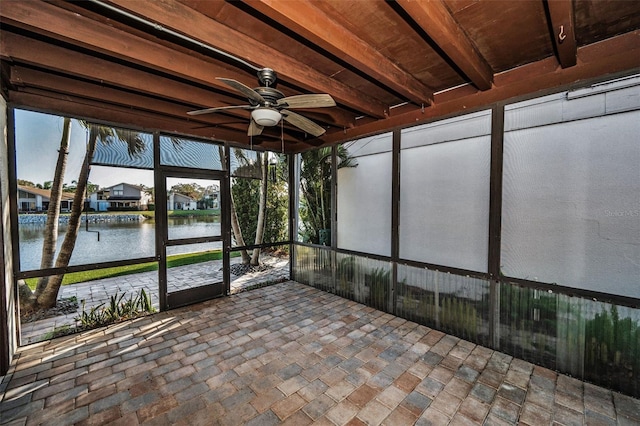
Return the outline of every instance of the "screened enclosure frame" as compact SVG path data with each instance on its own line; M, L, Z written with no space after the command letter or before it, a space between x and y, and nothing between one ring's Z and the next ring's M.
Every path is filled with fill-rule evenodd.
M505 108L509 105L568 90L576 90L591 84L611 80L609 76L555 89L494 103L490 105L427 120L417 125L425 125L484 111L490 111L491 117L489 180L487 191L489 207L486 239L487 249L487 272L483 272L404 258L400 255L401 169L402 130L414 126L405 126L392 129L391 186L391 198L386 208L391 209L389 256L374 254L342 248L338 246L338 212L340 208L337 195L339 190L337 167L331 167L331 178L329 183L331 207L331 236L329 245L319 245L298 241L299 195L298 187L300 179L299 162L296 156L302 154L288 155L288 240L240 247L230 247L230 226L226 231L224 251L228 253L234 250L273 247L289 245L290 265L290 278L305 283L298 271L298 248L307 248L322 252L327 256L328 264L324 264L328 285L325 290L335 292L339 272L337 262L338 257L344 255L364 258L389 264L390 291L386 296L386 311L397 315L398 308L399 270L408 267L468 278L484 280L488 286L489 299L488 322L488 345L500 349L500 297L502 289L516 286L529 290L569 297L575 297L636 309L640 308L640 298L630 297L504 275L501 270L502 248L503 199L505 119ZM17 195L13 189L17 188L15 152L14 106L8 105L9 172L11 232L13 247L15 280L116 266L130 265L149 261L160 262L158 246L156 256L33 271L20 271L17 226ZM192 169L160 165L159 138L166 132L153 132L154 144L154 181L157 188L163 170L179 170L186 173ZM225 191L225 205L230 206L230 155L231 143L193 138L200 141L224 146L225 156L223 168ZM331 149L331 164L338 164L338 148L335 144ZM228 255L225 266L226 294L229 294ZM156 237L156 245L161 243Z
M471 282L475 279L480 280L488 298L483 301L485 311L479 314L483 324L478 324L487 334L467 335L464 329L458 329L427 322L427 325L468 340L571 375L635 396L640 395L640 388L633 378L611 380L619 374L605 368L583 369L588 356L583 333L591 333L599 331L586 331L585 327L595 327L587 324L607 321L608 309L626 312L624 319L632 324L640 308L640 298L519 277L511 276L502 272L503 231L504 170L505 158L505 111L508 106L565 92L579 91L590 85L607 84L616 75L497 102L487 106L427 120L414 125L394 128L392 132L391 197L383 207L391 209L389 256L343 248L338 243L340 205L337 201L340 188L336 167L332 167L331 182L326 183L331 189L331 242L329 246L299 241L292 232L292 279L410 320L423 323L421 319L414 316L399 303L404 286L400 281L400 271L409 268L419 271L432 272L443 278L451 275L453 282ZM483 272L403 258L400 253L401 146L402 130L474 114L483 111L491 111L489 182L487 193L489 205L487 232L485 236L487 247L487 271ZM521 329L516 325L516 333L548 335L553 349L551 355L544 350L526 350L514 343L508 329L510 319L504 315L514 315L533 328ZM375 299L373 293L380 277L377 265L389 264L386 300ZM546 320L540 311L550 308L568 317L557 317L557 328L547 332L534 327L542 327ZM345 267L341 261L351 257L357 268L369 269L369 275L345 279ZM512 301L529 304L518 307L512 314L505 311ZM638 106L603 114L610 116L638 110ZM623 357L627 358L640 349L633 346L624 349ZM331 164L337 164L337 147L332 147ZM620 79L640 77L634 74L618 76ZM299 184L300 174L294 176L296 189ZM345 284L352 290L346 292L342 289ZM633 339L633 334L622 338ZM375 136L367 135L362 140Z
M155 238L155 255L100 262L91 262L56 268L22 270L20 262L20 249L18 227L17 171L16 154L17 150L15 134L15 109L60 117L65 116L54 111L44 111L25 108L8 103L7 108L7 124L9 188L9 211L11 230L13 264L14 288L20 280L81 272L153 262L160 263L162 256L162 241L158 237L166 226L161 217L158 223ZM91 120L91 124L144 133L152 136L153 163L147 169L153 173L154 186L159 188L158 183L166 173L174 173L197 176L208 176L206 170L198 169L167 164L161 164L160 147L162 137L181 139L221 147L224 155L220 170L215 171L221 183L221 203L228 207L221 212L227 229L221 239L223 243L223 263L225 288L223 296L230 294L229 253L233 250L276 247L290 244L290 240L259 244L246 245L242 247L230 247L231 230L229 225L230 185L230 148L235 147L243 147L234 143L154 130L137 129L132 126L124 127L116 123ZM166 294L166 279L159 275L158 280L160 304L160 310L169 309ZM92 162L91 165L117 167L129 169L141 169L137 166L119 165L115 166L107 162ZM208 238L199 238L191 242L208 241ZM20 332L20 325L18 321L18 335ZM78 116L70 118L79 120Z
M615 80L617 76L606 76L567 86L559 87L498 102L485 106L434 118L421 122L418 125L434 123L483 111L491 111L491 147L488 232L486 236L488 248L487 262L488 268L487 273L403 258L399 256L400 166L400 153L401 131L417 125L395 127L391 130L393 137L392 181L391 216L391 255L387 256L339 248L337 242L337 196L338 186L336 168L332 167L331 187L332 237L330 246L302 242L296 239L298 211L294 211L297 219L292 221L291 243L295 245L328 249L337 253L351 254L365 257L455 274L481 278L498 282L511 282L535 289L578 296L640 309L640 297L636 298L560 285L555 283L544 282L515 277L503 274L501 270L501 255L503 183L505 107L514 104L566 91L574 91L600 83ZM337 164L337 145L332 147L332 164ZM296 201L299 175L293 175ZM618 77L623 78L629 74L625 73ZM303 152L314 151L310 149ZM379 133L387 133L388 130Z

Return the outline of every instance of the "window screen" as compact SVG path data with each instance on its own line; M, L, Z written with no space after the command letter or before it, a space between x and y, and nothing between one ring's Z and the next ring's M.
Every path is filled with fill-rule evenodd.
M400 170L401 178L400 201L400 258L483 272L487 272L488 240L491 111L484 111L478 113L407 129L402 132Z
M221 145L166 136L160 136L160 161L162 165L212 170L223 170L224 147Z
M339 154L344 157L338 166L337 217L337 240L339 248L389 256L391 243L392 144L392 133L384 134L347 143L339 147Z
M640 85L578 98L565 93L509 106L505 113L502 244L502 272L508 276L633 297L640 297L639 281L640 273L640 113Z

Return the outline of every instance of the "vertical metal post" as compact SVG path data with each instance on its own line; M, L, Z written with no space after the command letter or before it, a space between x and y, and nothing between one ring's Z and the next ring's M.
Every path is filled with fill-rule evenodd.
M298 201L299 169L298 171L299 164L296 160L298 157L294 154L287 154L288 170L289 216L289 235L288 239L289 243L289 278L295 280L294 266L296 261L294 243L297 239L297 233L298 213L297 206L299 205Z
M337 284L337 220L337 190L338 192L337 183L337 167L338 161L337 150L337 146L333 145L331 148L331 256L332 278L332 288L334 293L336 292Z
M396 130L393 132L392 153L392 186L391 209L391 245L392 277L390 297L391 309L388 311L396 315L397 297L398 271L399 249L399 226L400 204L400 158L401 136L401 130Z
M500 266L501 262L501 236L502 202L503 156L504 126L504 104L498 103L492 109L491 148L490 187L489 231L488 252L488 270L490 277L490 341L493 348L499 349L500 338L499 334L500 320L499 316L500 308L500 299L499 294L501 274Z
M19 318L20 310L18 297L18 284L15 277L21 269L19 238L18 213L17 169L15 129L15 112L14 108L9 108L7 116L7 155L9 199L10 230L11 238L11 250L13 274L12 275L13 282L11 284L13 288L12 294L15 295L15 314ZM16 328L14 337L19 343L21 332L21 321L15 320Z
M230 147L228 143L225 143L224 150L224 175L223 179L220 183L221 191L221 218L223 234L223 282L225 287L224 294L230 295L230 262L231 240L231 201L232 203L231 190L230 163Z
M18 210L16 158L15 123L15 119L14 108L8 109L7 124L7 154L8 168L9 206L12 247L12 256L14 277L21 269L20 260L18 220Z
M4 221L0 219L0 375L6 375L10 364L10 346L8 313L7 309L10 305L7 299L7 294L16 294L13 292L7 292L7 283L5 279L6 270L5 266L4 247ZM6 116L7 120L6 124L7 128L7 145L13 144L13 129L14 125L13 114L13 109L8 109ZM4 218L3 211L4 200L2 189L0 185L0 218Z
M168 291L167 286L167 275L166 248L165 244L167 233L167 223L166 180L161 171L160 160L160 134L155 131L153 135L154 163L154 181L155 221L156 253L156 259L159 263L158 268L159 303L161 311L168 309L168 304L167 295Z

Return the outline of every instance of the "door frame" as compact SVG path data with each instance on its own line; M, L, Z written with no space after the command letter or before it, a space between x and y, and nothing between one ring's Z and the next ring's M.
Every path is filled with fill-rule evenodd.
M230 282L230 237L228 173L223 171L197 169L169 166L162 166L157 169L155 179L155 187L156 253L159 264L158 271L159 293L160 310L167 310L200 302L229 294ZM218 180L220 187L220 213L221 235L169 240L168 235L168 213L166 197L167 192L166 180L171 177L194 179L201 179ZM167 264L167 247L208 242L222 242L223 264L223 281L204 285L194 288L168 293ZM159 194L162 199L158 202Z

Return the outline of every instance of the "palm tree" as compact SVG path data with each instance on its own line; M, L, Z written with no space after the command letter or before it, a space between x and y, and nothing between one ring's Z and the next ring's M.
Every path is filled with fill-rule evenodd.
M105 144L109 144L119 141L127 144L128 152L131 157L139 156L145 149L145 142L139 133L127 130L93 124L81 120L80 125L89 130L89 138L86 148L86 154L77 181L77 185L73 200L67 231L54 265L57 269L67 267L74 249L81 222L80 220L84 202L84 194L87 186L91 160L98 142ZM55 305L64 274L41 278L34 293L24 284L20 290L21 298L21 309L28 311L39 309L47 309ZM56 168L56 172L52 186L52 190L62 186L64 167ZM52 220L48 218L44 233L57 234L58 219ZM55 253L55 238L44 241L43 252ZM59 153L58 163L64 162L60 157L65 157L68 146L68 139L65 146L64 136ZM44 267L51 267L50 263Z
M300 172L300 188L302 193L301 204L299 211L303 226L303 238L314 244L328 243L328 241L321 241L321 233L331 228L331 191L325 187L331 182L331 147L326 147L302 153L302 164ZM343 145L338 145L337 150L338 168L357 166L357 162Z

